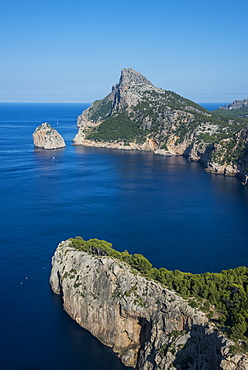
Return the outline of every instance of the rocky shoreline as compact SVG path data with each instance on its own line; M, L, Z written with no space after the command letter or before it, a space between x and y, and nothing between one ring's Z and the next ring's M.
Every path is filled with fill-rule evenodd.
M173 147L166 150L164 149L159 149L156 144L153 140L149 139L143 144L138 144L134 142L131 142L127 144L123 142L97 142L93 140L87 140L79 133L74 139L74 145L90 147L103 148L123 150L128 150L126 151L134 150L149 151L154 153L155 155L168 156L182 155L187 157L189 160L201 163L205 166L206 171L214 174L228 176L237 177L241 180L244 185L248 185L248 176L242 171L241 173L237 165L224 164L224 165L211 161L207 153L200 153L197 150L185 155L185 147L181 148L177 146L177 148Z

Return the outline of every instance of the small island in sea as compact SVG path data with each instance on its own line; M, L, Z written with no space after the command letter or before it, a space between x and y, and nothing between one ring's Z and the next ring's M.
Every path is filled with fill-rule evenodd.
M239 177L244 184L248 184L248 119L239 116L225 117L225 113L231 110L221 109L216 112L209 112L199 105L171 91L164 90L156 87L147 79L132 68L122 69L119 82L112 87L112 91L104 98L96 101L79 116L77 125L79 129L73 141L75 145L115 148L127 150L148 150L160 155L182 155L193 161L197 161L203 164L208 172ZM232 108L231 112L236 111Z
M33 134L33 138L34 146L38 148L47 149L51 150L52 149L56 149L65 147L66 145L63 138L58 132L57 130L56 130L46 122L36 128Z

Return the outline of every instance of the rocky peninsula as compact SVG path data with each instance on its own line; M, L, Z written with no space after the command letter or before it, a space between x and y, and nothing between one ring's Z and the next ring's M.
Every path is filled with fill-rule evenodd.
M121 70L120 82L112 87L112 91L104 99L96 101L79 116L77 125L79 129L73 141L77 145L105 147L129 150L148 150L160 155L185 155L189 160L201 162L209 172L231 176L238 176L246 185L248 181L248 123L246 119L227 117L209 112L195 103L171 91L164 90L156 87L146 78L131 68Z
M52 259L52 269L50 277L51 289L62 296L65 311L80 325L89 331L104 344L112 348L118 355L123 363L138 370L163 370L170 369L215 370L219 369L232 370L237 369L244 370L248 368L248 357L239 351L233 352L234 343L229 339L211 323L205 313L177 294L160 283L139 272L152 268L149 263L142 255L134 255L132 259L138 261L140 271L134 268L126 262L117 258L121 252L113 251L111 257L106 251L111 247L109 243L94 239L87 242L75 239L70 239L59 244ZM131 258L127 251L120 254L127 260ZM88 251L83 248L87 244Z
M243 100L236 100L231 103L227 105L220 106L219 109L237 110L239 110L241 108L248 107L248 98L247 98Z
M34 132L33 134L33 138L34 146L38 148L49 149L56 149L65 147L66 145L63 138L62 137L54 128L47 123L42 123L42 125L38 126Z
M243 100L236 100L232 102L229 104L221 106L217 110L213 111L213 113L218 114L225 115L223 116L238 118L238 119L243 118L247 119L248 117L248 98L247 98Z

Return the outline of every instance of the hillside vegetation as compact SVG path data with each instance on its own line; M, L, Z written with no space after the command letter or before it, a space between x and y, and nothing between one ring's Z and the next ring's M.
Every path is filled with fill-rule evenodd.
M216 114L215 113L219 114L223 116L239 118L248 118L248 106L237 109L230 109L232 110L226 109L218 109L212 112L212 113Z

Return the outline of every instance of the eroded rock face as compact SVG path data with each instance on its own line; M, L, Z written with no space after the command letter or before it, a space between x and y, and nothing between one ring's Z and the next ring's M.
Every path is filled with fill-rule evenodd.
M79 325L88 330L104 344L111 347L118 355L124 364L140 370L193 369L209 370L220 369L248 369L248 359L242 354L231 356L229 348L233 343L228 340L211 325L204 313L189 306L185 300L157 283L149 280L142 276L125 263L107 256L94 256L74 249L69 240L59 244L52 259L52 269L50 279L51 288L57 294L62 294L65 310Z
M62 148L66 146L64 140L60 134L59 135L58 131L53 128L47 123L43 123L43 124L37 127L33 134L33 138L34 146L38 148L49 149L55 149Z

